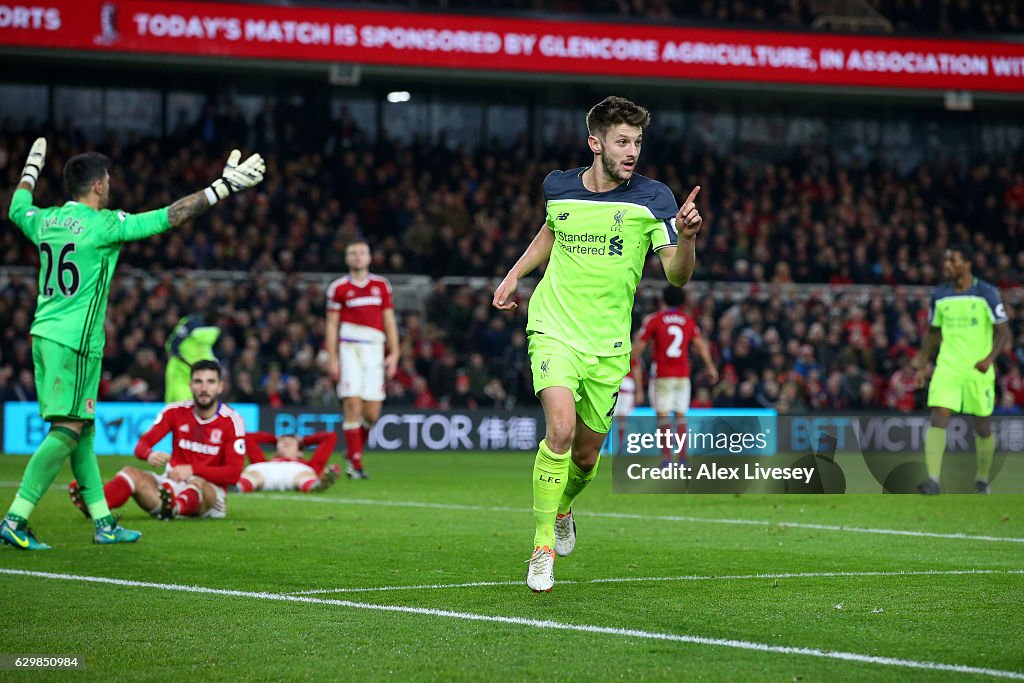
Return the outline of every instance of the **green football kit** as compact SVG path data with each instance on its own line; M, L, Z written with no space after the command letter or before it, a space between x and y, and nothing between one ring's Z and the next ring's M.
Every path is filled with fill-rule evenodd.
M929 385L927 405L931 408L945 408L951 411L984 418L993 415L995 395L995 370L991 366L982 374L974 365L991 354L993 343L993 327L1009 321L997 288L975 277L969 288L958 292L950 282L940 286L932 292L930 311L930 325L941 332L941 342L934 372ZM932 425L927 429L925 437L925 458L927 472L937 491L947 438L946 429ZM977 467L975 491L989 492L989 479L995 451L995 435L982 436L976 432L975 437Z
M609 192L591 192L583 185L584 168L549 173L543 185L546 208L546 225L555 237L546 271L530 300L527 329L535 393L554 386L572 390L578 418L595 433L609 432L621 383L630 370L631 325L634 297L648 254L677 244L674 219L679 207L670 189L658 181L636 174ZM573 501L596 476L597 466L585 473L571 459L571 452L555 453L544 440L540 442L533 472L533 507L536 525L534 542L537 548L556 548L555 519L566 525Z
M544 181L547 227L554 233L554 243L546 272L530 299L528 331L535 392L555 385L570 388L575 394L578 416L592 431L608 433L620 384L629 371L630 335L634 297L648 254L676 244L677 238L673 220L679 208L671 191L664 184L637 174L615 189L600 193L591 192L582 185L583 168L552 172Z
M219 327L205 325L202 316L198 314L182 318L169 336L165 346L168 356L168 360L165 373L165 403L173 403L192 399L192 394L190 385L192 365L202 360L217 360L212 350L220 335Z
M12 220L40 252L39 294L31 332L36 387L41 417L51 422L85 421L81 433L61 424L54 424L30 460L4 524L25 524L36 504L56 478L65 460L69 457L82 499L98 529L117 527L104 498L103 486L93 446L95 409L105 338L104 324L110 286L122 243L155 235L170 228L167 208L136 215L110 210L97 210L73 200L60 207L40 208L33 205L32 192L20 188L14 193L8 214ZM23 546L21 536L8 536L5 541Z
M40 251L39 292L36 311L31 329L36 384L41 416L48 420L56 418L94 419L96 395L105 340L104 322L111 282L123 242L141 239L163 232L170 227L166 208L136 215L110 210L96 210L72 200L62 206L42 209L32 205L32 195L27 189L15 191L10 210L11 219Z
M1009 320L997 289L987 282L975 278L971 286L960 293L950 284L939 286L931 293L930 326L940 329L942 339L928 393L928 407L944 407L955 412L983 417L990 416L994 409L995 387L995 372L992 366L984 374L975 369L975 364L991 354L993 342L993 327Z

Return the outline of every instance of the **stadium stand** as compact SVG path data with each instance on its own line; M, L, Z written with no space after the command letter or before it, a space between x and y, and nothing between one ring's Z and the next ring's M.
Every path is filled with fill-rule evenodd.
M269 169L264 190L169 234L125 246L107 317L111 329L102 399L145 400L162 396L163 337L186 312L203 312L226 331L216 351L229 367L231 400L332 406L336 401L323 369L323 306L325 282L342 270L345 243L364 234L375 248L372 270L393 276L429 276L396 293L404 350L401 371L388 390L393 406L508 406L533 402L522 334L524 313L500 314L488 307L493 284L517 258L544 218L540 183L547 170L586 164L581 146L511 144L464 147L370 135L344 106L330 125L301 125L314 117L287 103L267 106L250 119L229 100L207 105L196 120L181 120L161 139L111 133L95 146L88 135L67 126L48 132L57 159L94 146L114 158L113 189L117 203L139 210L156 207L213 176L222 161L216 151L234 145L264 149ZM1024 406L1019 376L1024 359L1024 323L1018 313L1024 270L1024 174L1013 129L934 124L927 135L904 139L898 119L887 124L839 117L824 123L772 114L761 117L692 113L686 135L668 123L651 133L659 142L645 151L641 171L666 182L679 196L699 181L708 229L700 234L692 307L725 375L716 387L697 374L695 404L774 405L782 411L843 409L866 405L921 409L923 396L909 388L900 370L917 349L926 324L927 288L938 282L940 254L952 243L968 240L976 249L975 273L1003 288L1014 331L1014 348L1000 360L1001 394ZM5 266L0 303L0 399L32 398L31 359L27 331L34 303L36 252L15 230L0 231L0 265ZM8 120L0 133L0 179L11 188L31 138ZM49 167L41 178L36 197L43 205L63 200L57 167ZM174 277L176 269L232 271L234 276ZM635 309L636 324L656 303L644 289ZM169 274L157 277L124 274L155 265ZM660 264L651 257L645 275L660 282ZM790 144L793 126L805 127L801 144ZM423 284L434 281L434 292L424 297Z

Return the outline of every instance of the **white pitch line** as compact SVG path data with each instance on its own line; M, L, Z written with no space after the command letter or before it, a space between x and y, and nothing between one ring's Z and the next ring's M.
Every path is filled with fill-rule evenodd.
M361 587L322 589L286 592L289 595L315 595L322 594L355 593L414 590L460 588L522 585L523 581L482 581L480 582L472 582L445 584L426 584L371 587ZM559 580L559 585L578 582L573 581Z
M1024 538L906 530L878 528L869 528L794 522L725 518L715 518L669 515L648 515L629 513L586 511L585 515L589 517L651 521L677 522L793 528L802 529L942 539L997 542L1024 543ZM285 500L390 507L402 507L475 512L529 513L529 509L497 506L482 506L425 502L283 495L255 494L246 495Z
M277 601L327 605L385 612L422 615L469 621L498 623L545 629L578 632L722 647L775 654L798 655L866 664L890 666L912 669L948 672L1018 680L1024 680L1024 672L862 654L813 648L782 646L748 641L590 625L524 618L395 605L382 605L342 600L264 592L242 591L101 577L0 568L1 574L132 587Z
M1024 574L1024 569L1016 570L996 570L973 569L969 570L907 570L851 572L847 571L825 572L765 573L738 575L692 575L661 577L631 577L601 578L585 580L558 580L559 585L567 584L652 582L711 581L765 579L817 578L939 576ZM485 582L475 582L439 584L395 585L391 586L321 589L287 592L291 595L309 595L437 589L443 589L516 585L521 585L523 581L503 581Z

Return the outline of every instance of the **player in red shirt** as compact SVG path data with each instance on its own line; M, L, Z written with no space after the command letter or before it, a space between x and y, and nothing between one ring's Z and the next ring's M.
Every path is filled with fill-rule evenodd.
M362 453L370 430L380 416L385 393L385 381L393 378L397 370L400 355L397 325L393 307L391 285L385 278L370 274L368 270L371 260L369 245L362 239L347 244L345 261L350 273L332 282L327 291L326 338L330 376L337 384L338 394L343 404L343 428L348 460L345 471L350 478L368 479L362 465Z
M294 435L277 436L266 432L253 432L246 435L246 451L251 465L246 467L236 485L231 488L231 492L279 491L321 492L330 487L338 478L340 471L337 465L326 466L337 443L337 435L333 432L320 432L301 438ZM275 444L275 456L268 460L260 448L265 444ZM310 446L316 446L314 453L309 459L302 459L302 449Z
M651 372L652 382L650 394L658 419L658 429L673 429L673 413L678 434L686 434L685 416L689 408L691 395L689 344L693 343L710 373L712 383L718 382L718 372L713 363L708 346L701 336L695 319L683 310L684 294L680 288L669 285L663 291L663 308L645 319L632 349L632 357L637 363L634 372L637 389L636 396L638 405L644 401L641 357L649 344L653 363ZM665 461L671 462L672 449L663 449ZM679 454L680 463L684 463L686 459L685 441L683 449Z
M245 462L246 449L244 424L240 415L219 400L223 388L220 365L215 361L203 360L192 365L190 388L194 399L167 405L156 418L153 425L140 439L135 449L135 456L162 471L162 475L134 467L125 467L103 487L108 506L115 508L123 505L133 497L141 508L153 515L166 519L184 516L223 518L226 513L226 488L238 480ZM153 449L167 433L172 433L173 445L171 454ZM69 487L72 502L88 514L78 490L77 483L73 481Z

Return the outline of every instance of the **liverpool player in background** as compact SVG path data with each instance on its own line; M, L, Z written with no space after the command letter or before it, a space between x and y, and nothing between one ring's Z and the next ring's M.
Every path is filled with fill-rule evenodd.
M246 452L245 429L241 415L219 400L223 389L220 365L214 361L202 360L192 365L190 386L193 399L166 406L156 418L153 425L140 439L135 449L135 456L162 472L158 474L134 467L125 467L102 488L109 508L121 507L132 497L144 511L164 519L172 519L179 516L221 518L226 514L226 488L238 480L244 465ZM78 482L72 481L68 489L72 502L88 516L90 511L82 499ZM155 447L169 432L172 436L172 453L156 451Z
M95 410L105 338L104 324L109 290L122 243L155 235L201 215L221 199L261 182L266 165L257 153L242 162L239 150L232 150L222 175L203 191L186 196L167 207L136 215L106 209L110 201L109 158L95 152L70 158L63 168L64 186L73 199L60 207L40 208L33 206L32 192L45 161L46 140L36 139L9 208L9 217L39 250L41 263L37 306L31 330L34 371L40 414L52 426L30 460L16 496L0 526L0 541L23 550L49 549L27 527L31 513L68 458L95 527L94 543L135 542L141 534L119 527L108 508L93 447Z
M991 493L989 479L995 448L990 419L995 405L995 382L994 361L1010 340L1007 313L996 288L972 275L973 250L967 245L954 245L945 252L942 271L949 282L934 288L931 298L930 325L917 360L918 386L925 386L927 366L937 349L938 354L928 391L927 404L931 411L931 424L925 437L925 455L928 478L918 485L917 490L923 494L938 494L940 490L940 471L946 444L946 428L953 411L972 416L975 438L977 466L975 492L981 494Z
M165 373L165 403L172 403L187 400L191 397L191 366L199 360L217 360L212 350L220 335L220 330L217 326L206 325L202 314L194 314L182 318L168 337L165 346L168 357Z
M246 452L251 464L246 467L237 483L228 490L233 492L248 493L255 491L282 491L321 492L333 485L341 472L337 465L327 466L327 462L332 454L337 443L337 435L333 432L320 432L301 438L291 435L276 436L267 432L251 432L246 435ZM268 460L260 448L265 444L273 444L275 448L274 456ZM302 458L302 449L315 446L312 456L307 459Z
M642 356L646 348L650 345L652 361L650 398L656 413L659 430L673 430L684 436L687 429L685 417L690 405L691 391L689 347L691 343L695 346L710 375L712 383L718 382L718 375L707 344L701 336L695 319L682 309L685 297L679 288L669 285L663 291L663 308L645 318L632 350L632 358L636 364L633 372L637 387L637 401L642 404L644 398ZM672 448L666 447L663 451L664 465L672 462ZM686 462L686 443L682 440L683 447L678 456L681 464Z
M547 216L545 225L496 290L491 304L504 311L517 306L512 300L519 279L543 263L549 264L530 301L527 329L534 386L545 412L546 435L540 443L533 471L534 551L528 563L527 584L535 592L552 590L554 556L572 553L576 536L571 503L596 475L600 448L609 431L618 391L629 369L631 314L635 292L650 249L654 248L672 285L683 286L690 280L695 264L695 239L702 221L694 202L701 187L694 187L680 209L671 190L664 184L634 173L641 149L644 128L651 122L647 110L622 97L608 97L590 110L586 118L593 161L590 167L551 172L542 183Z
M332 282L327 290L326 339L330 377L337 383L338 395L343 405L343 428L348 460L345 472L353 479L368 479L361 461L370 429L380 416L385 393L385 380L394 377L399 360L399 340L390 284L385 278L370 274L368 270L371 258L368 242L357 240L347 245L345 261L350 273Z

